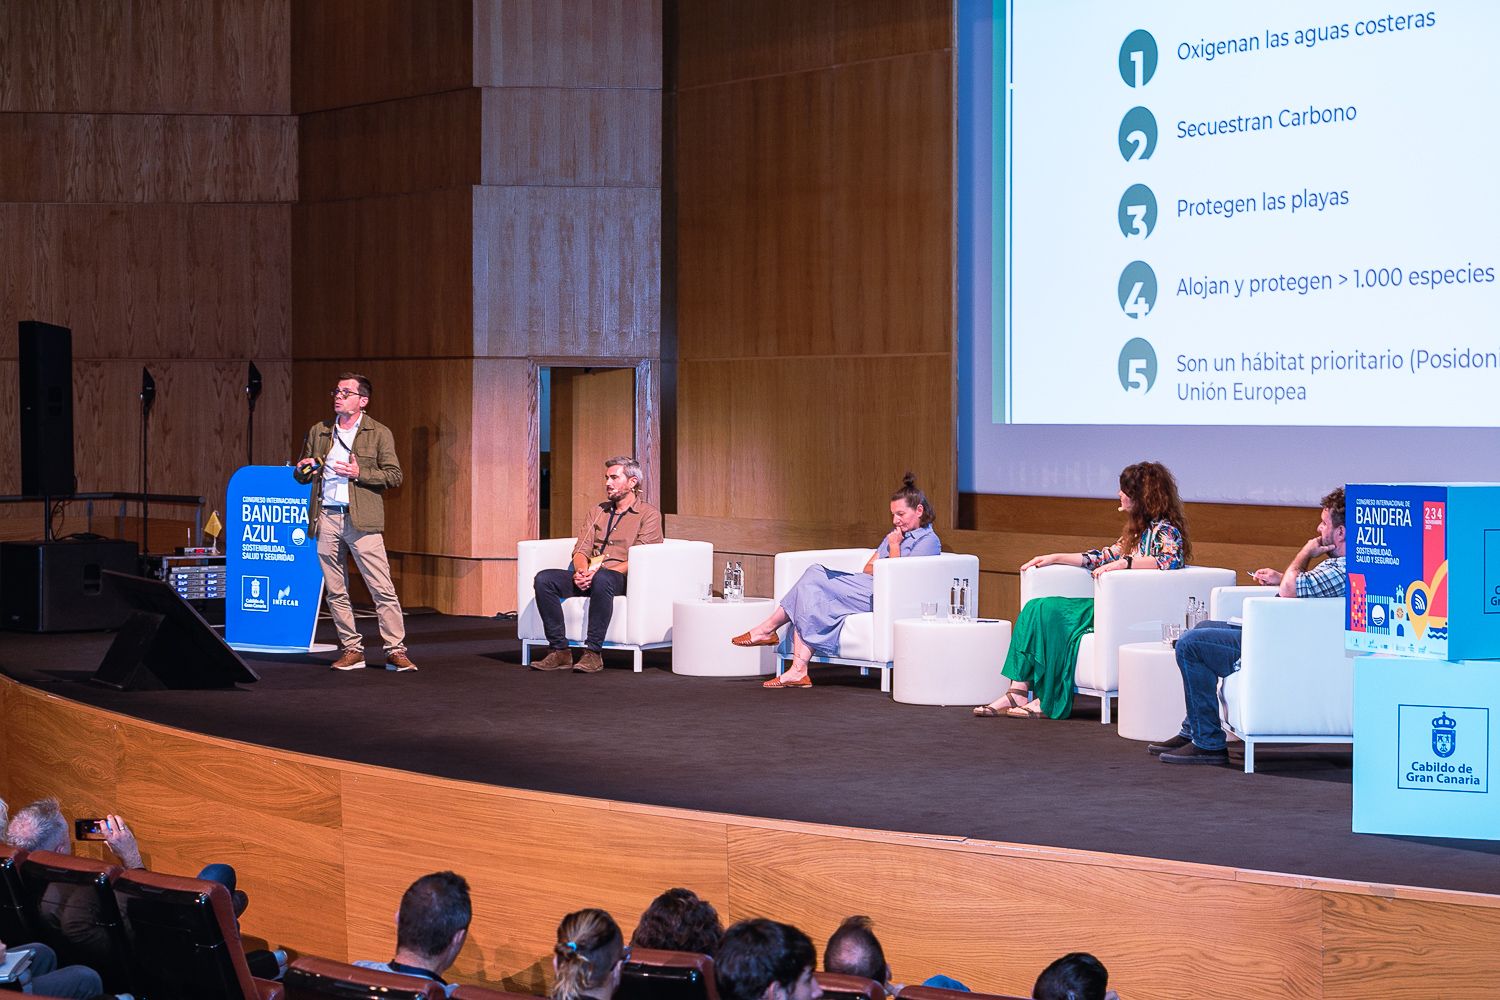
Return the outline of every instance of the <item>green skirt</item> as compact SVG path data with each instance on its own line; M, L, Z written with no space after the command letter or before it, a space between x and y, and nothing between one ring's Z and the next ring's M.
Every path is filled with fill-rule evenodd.
M1092 598L1043 597L1029 601L1022 609L1016 621L1003 673L1010 680L1027 683L1040 703L1042 711L1051 719L1065 719L1071 714L1077 654L1082 637L1092 632L1094 624L1094 602Z

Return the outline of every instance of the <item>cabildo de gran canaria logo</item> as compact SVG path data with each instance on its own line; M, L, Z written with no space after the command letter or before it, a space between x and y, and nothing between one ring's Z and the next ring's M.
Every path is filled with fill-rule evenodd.
M1448 758L1452 756L1457 748L1456 734L1457 726L1456 721L1443 712L1440 716L1432 720L1431 745L1434 753L1440 758Z

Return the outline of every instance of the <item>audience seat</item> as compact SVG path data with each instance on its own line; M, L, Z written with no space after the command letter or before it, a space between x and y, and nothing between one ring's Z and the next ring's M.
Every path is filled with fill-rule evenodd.
M605 649L631 649L634 654L634 671L642 671L642 650L671 646L673 601L702 597L713 576L713 548L710 542L666 539L662 543L632 546L626 553L629 565L627 594L614 598L614 609L604 644ZM576 538L519 541L517 555L517 635L522 643L522 664L530 664L531 648L547 644L535 598L534 579L540 570L568 568ZM571 646L582 645L586 637L588 597L573 597L562 601L566 636Z
M939 555L915 558L877 560L874 567L874 610L847 616L841 630L837 656L814 655L810 663L851 665L881 671L881 691L890 692L893 661L893 624L900 618L919 618L923 602L937 602L945 614L954 577L970 580L970 606L978 608L979 568L978 556L946 552ZM777 553L774 563L774 597L778 602L811 566L821 565L830 570L859 574L876 550L848 548ZM792 657L791 628L788 624L782 631L782 641L778 651L777 671L778 677Z
M1118 649L1128 643L1160 640L1162 622L1183 623L1189 597L1195 598L1206 608L1214 587L1234 585L1235 570L1193 566L1165 572L1109 572L1095 580L1089 571L1078 567L1056 565L1034 568L1021 574L1021 606L1035 598L1050 596L1094 598L1094 632L1082 638L1075 668L1075 692L1101 698L1101 723L1111 722L1111 698L1118 698L1119 676Z
M155 1000L280 1000L283 988L274 982L255 979L248 969L230 894L225 886L217 882L127 869L116 876L112 885L135 965L136 992Z
M907 986L897 994L898 1000L1029 1000L1029 998L1015 995L983 993L923 986Z
M861 976L820 971L815 973L815 978L824 996L833 1000L886 1000L887 993L883 984Z
M0 941L17 944L36 940L38 936L27 908L19 870L20 865L27 855L27 851L0 844Z
M1244 772L1253 774L1256 743L1353 744L1353 660L1345 648L1344 628L1345 598L1278 599L1275 587L1221 587L1214 590L1211 615L1216 619L1242 618L1241 668L1221 681L1221 711L1228 731L1245 743Z
M285 1000L414 1000L443 1000L446 994L442 984L416 977L368 969L353 965L314 957L301 957L292 962L284 977Z
M99 972L107 992L135 992L128 944L111 884L121 868L87 858L34 850L19 865L26 907L36 932L34 938L50 946L57 953L59 965L84 964Z
M633 948L630 960L623 965L620 985L614 1000L718 1000L712 958L696 953Z
M538 1000L536 995L517 993L470 985L459 986L451 995L452 1000Z

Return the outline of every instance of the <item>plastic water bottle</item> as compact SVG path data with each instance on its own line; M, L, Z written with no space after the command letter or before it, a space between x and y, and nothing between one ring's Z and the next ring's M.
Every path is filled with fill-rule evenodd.
M969 578L963 578L960 589L960 595L959 599L960 613L959 617L963 621L968 621L972 619L973 611L970 602L970 582Z
M961 620L962 614L960 580L959 578L953 578L952 585L950 589L950 608L948 617L950 622Z
M733 565L733 561L727 561L724 572L722 591L723 597L726 601L730 601L734 600L733 593L734 584Z
M745 582L744 572L740 561L735 561L733 574L734 578L734 601L743 601Z

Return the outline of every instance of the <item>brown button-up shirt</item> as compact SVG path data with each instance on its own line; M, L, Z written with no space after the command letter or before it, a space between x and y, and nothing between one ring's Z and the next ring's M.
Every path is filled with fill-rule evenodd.
M602 567L617 570L626 563L628 550L631 545L660 543L664 540L660 510L636 496L625 512L616 513L613 503L605 501L593 508L588 521L580 533L573 553L587 561L600 554L604 556Z

